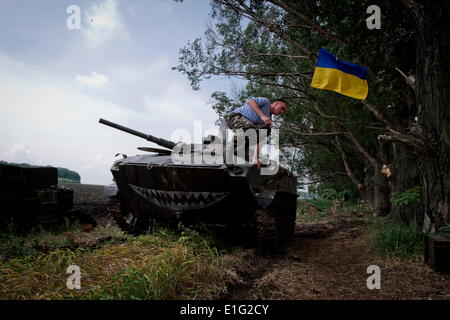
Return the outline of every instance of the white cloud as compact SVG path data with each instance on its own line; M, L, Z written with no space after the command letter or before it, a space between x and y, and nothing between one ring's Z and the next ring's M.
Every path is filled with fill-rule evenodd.
M206 106L207 98L205 92L193 92L186 81L180 81L169 68L161 67L167 64L156 60L149 64L141 63L107 71L114 80L117 91L128 97L132 96L144 106L139 109L132 109L129 101L124 100L123 105L112 101L110 96L99 97L98 92L88 92L75 85L73 81L53 75L33 65L28 65L0 55L0 133L0 160L15 162L28 162L41 165L49 165L63 167L76 171L81 175L82 183L101 184L110 184L112 178L110 167L116 159L114 154L123 153L130 155L143 154L135 148L142 146L151 146L152 144L142 139L99 124L98 119L103 118L154 136L169 139L174 129L184 128L193 134L194 121L202 121L204 130L213 125L217 117L213 111ZM125 80L119 76L123 73Z
M88 41L95 46L100 45L114 39L126 40L130 39L127 29L123 22L123 20L118 10L118 0L106 0L98 4L94 2L85 14L85 20L82 28L83 34Z
M62 79L39 71L29 66L0 55L0 69L7 71L0 74L0 159L10 162L27 162L32 164L65 167L80 173L83 183L104 184L110 183L112 177L109 169L115 159L114 155L118 152L135 153L135 145L131 143L128 135L122 135L109 129L98 123L100 116L109 119L120 119L126 123L132 123L136 114L112 102L86 94L67 83ZM99 154L103 155L104 159L96 157Z
M85 163L81 164L80 170L82 173L82 183L89 183L94 181L98 183L107 184L112 183L112 175L109 169L114 161L111 156L108 157L101 153L99 153L94 156L90 155L84 159Z
M86 76L78 75L75 77L78 82L85 85L95 87L102 87L108 83L109 81L108 77L105 76L101 74L95 73L97 72L92 72L91 76Z
M12 146L12 148L4 152L0 153L0 159L8 162L21 163L26 163L38 165L44 164L45 161L38 157L32 152L30 146L27 144L22 142Z

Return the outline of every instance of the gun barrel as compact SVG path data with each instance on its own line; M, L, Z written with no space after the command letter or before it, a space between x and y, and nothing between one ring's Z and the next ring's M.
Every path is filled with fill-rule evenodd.
M169 149L173 149L176 144L177 143L160 138L155 137L149 134L145 134L141 132L120 125L104 119L100 118L98 123L100 123L128 133L142 138L155 143L161 146L165 147Z

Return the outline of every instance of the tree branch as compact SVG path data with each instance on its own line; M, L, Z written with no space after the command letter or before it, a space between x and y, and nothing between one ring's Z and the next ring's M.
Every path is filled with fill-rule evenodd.
M307 55L309 60L315 64L316 62L316 56L311 50L306 47L301 43L297 41L287 34L281 31L278 27L267 21L262 19L255 14L242 0L237 0L241 6L241 8L238 7L225 0L218 0L218 2L230 8L239 14L241 14L251 20L258 22L264 26L272 32L276 34L281 38L289 42Z
M268 0L269 2L282 8L287 12L292 15L303 21L313 29L318 32L325 36L328 39L332 41L341 45L343 45L344 41L323 28L311 19L300 13L291 7L285 2L282 0Z
M335 144L337 148L341 155L342 160L348 176L354 184L356 186L360 189L362 188L362 184L361 183L357 178L349 165L347 157L341 144L338 136L335 136Z

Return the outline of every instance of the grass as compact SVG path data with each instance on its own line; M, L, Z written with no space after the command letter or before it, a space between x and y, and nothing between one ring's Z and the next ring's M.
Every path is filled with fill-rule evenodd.
M378 255L385 258L399 257L406 258L416 258L423 253L423 243L424 233L416 226L403 223L395 223L388 221L384 218L379 217L373 219L371 223L368 225L368 229L370 236L370 241L373 251Z
M69 238L62 234L66 231L59 230L55 230L52 232L44 231L41 229L34 229L28 234L18 231L11 225L6 232L0 233L0 255L3 259L7 258L33 256L38 254L41 249L46 248L50 250L54 250L61 246L69 245Z
M166 229L157 229L153 233L135 237L125 234L116 227L109 226L96 228L89 232L82 232L76 228L64 229L54 232L38 230L29 235L19 235L12 230L8 233L0 234L0 299L85 299L89 300L132 299L157 300L164 299L218 299L226 296L229 287L242 282L242 278L251 270L256 269L250 263L256 258L250 255L250 251L238 247L219 252L212 238L186 228L178 234ZM372 217L366 231L369 243L378 255L397 261L396 257L413 257L422 253L422 233L413 226L393 224L380 217ZM298 222L319 222L336 218L336 215L366 212L363 207L351 204L344 204L329 200L299 200ZM81 270L81 290L70 290L65 286L69 275L66 271L69 265L78 265ZM273 281L295 275L290 273L268 274L254 290L257 298L257 288L265 288L270 292L274 291Z
M321 199L306 199L304 200L299 200L297 206L297 222L320 222L325 220L329 218L330 214L329 209L331 208L332 202L331 200Z
M321 199L304 199L298 201L297 208L297 222L322 222L327 220L337 215L350 214L355 214L354 215L365 212L368 212L367 208L363 205L358 204L354 203L337 200Z
M78 230L76 226L68 227L60 227L50 230L35 229L28 233L22 233L18 232L12 227L7 231L0 234L0 256L3 259L24 257L35 256L43 252L51 252L63 248L75 248L79 247L90 248L96 247L105 242L123 241L131 238L119 229L111 226L105 227L99 227L88 233Z
M423 255L423 243L424 233L416 226L403 223L393 223L382 217L374 217L372 209L364 204L359 204L347 203L325 199L312 199L310 200L299 200L297 214L297 222L302 223L320 223L344 215L366 216L368 222L366 230L368 243L375 254L384 258L396 258L417 259ZM443 231L447 230L445 226Z
M23 246L24 238L11 239L9 245L15 244L7 250L7 245L3 246L3 257L0 261L0 299L176 299L215 299L223 295L227 289L227 284L236 280L237 275L231 271L235 262L229 263L234 259L227 259L227 255L219 253L207 238L190 229L182 231L181 236L165 229L161 229L151 234L132 237L125 235L115 227L104 227L95 229L89 233L72 230L57 234L36 234L25 241L34 242L34 246ZM70 275L65 272L70 265L78 265L81 270L81 290L69 290L66 286L67 279ZM47 248L44 252L36 243L41 244L44 238L47 243ZM19 250L20 244L25 248L32 248L30 252Z

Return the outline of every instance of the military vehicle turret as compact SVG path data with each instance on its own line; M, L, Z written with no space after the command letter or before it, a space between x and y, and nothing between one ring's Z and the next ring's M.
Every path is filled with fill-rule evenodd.
M100 118L100 123L140 137L166 148L165 149L146 147L137 148L152 153L133 156L127 156L114 162L111 168L112 175L117 186L117 193L109 191L110 199L109 211L121 228L135 234L146 231L155 223L176 226L180 223L186 226L202 225L207 227L224 230L229 236L250 240L258 246L271 250L277 250L293 236L295 227L297 196L297 181L293 174L280 165L274 174L261 174L261 169L250 163L239 164L213 163L206 161L194 161L180 164L175 155L180 155L180 150L188 151L194 155L202 152L213 144L221 144L225 141L216 136L210 136L204 140L202 145L186 145L154 137Z

